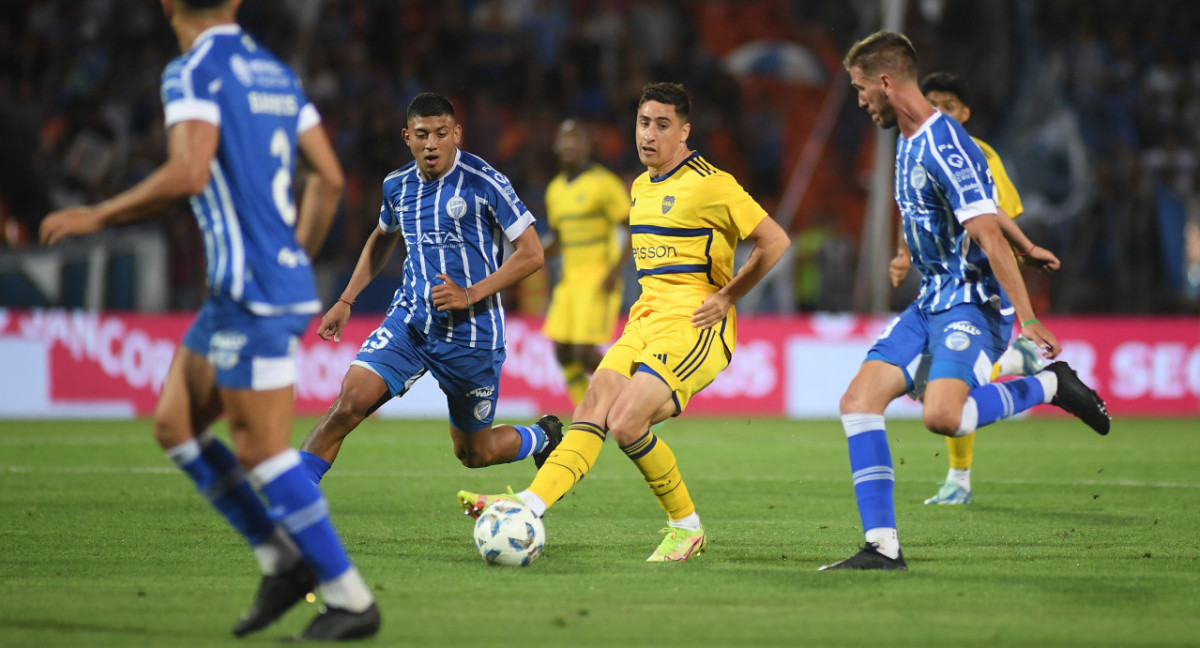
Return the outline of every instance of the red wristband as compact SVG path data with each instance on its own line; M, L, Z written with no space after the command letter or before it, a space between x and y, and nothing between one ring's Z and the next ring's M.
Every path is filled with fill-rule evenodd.
M349 301L339 297L337 301L345 304L351 307L355 305L355 301Z

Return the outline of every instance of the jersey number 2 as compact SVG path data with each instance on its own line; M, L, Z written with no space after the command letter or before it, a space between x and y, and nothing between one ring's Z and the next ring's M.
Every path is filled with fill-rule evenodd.
M270 143L270 152L272 156L280 158L280 166L276 171L272 180L272 189L274 202L284 222L289 226L294 226L297 219L297 212L292 198L291 189L292 182L290 157L292 150L291 143L284 130L280 128L275 130Z

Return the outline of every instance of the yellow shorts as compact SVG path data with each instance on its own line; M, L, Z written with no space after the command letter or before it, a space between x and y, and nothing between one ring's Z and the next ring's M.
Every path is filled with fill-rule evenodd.
M722 336L729 318L711 329L705 330L694 328L689 319L676 316L665 317L644 317L629 322L618 340L605 355L598 368L616 371L629 378L636 370L648 371L659 377L672 389L678 414L685 409L691 397L710 384L729 363L731 354Z
M607 296L601 292L599 284L603 276L584 286L577 282L560 282L553 290L543 332L546 337L556 342L567 344L600 345L611 341L614 327L621 304L622 289L619 282Z

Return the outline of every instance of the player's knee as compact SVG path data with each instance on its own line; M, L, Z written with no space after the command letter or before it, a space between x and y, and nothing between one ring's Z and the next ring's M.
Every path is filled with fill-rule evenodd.
M923 422L927 429L934 433L946 436L953 436L960 426L961 413L956 413L945 411L937 411L926 409L923 415Z
M154 423L153 433L156 441L163 450L172 448L192 438L191 431L188 426L176 419L156 413Z
M649 428L648 422L636 420L631 417L623 415L609 417L608 423L609 435L621 446L627 446L637 440L646 433Z
M852 385L843 394L839 403L840 412L842 415L862 413L868 411L868 404L861 391Z

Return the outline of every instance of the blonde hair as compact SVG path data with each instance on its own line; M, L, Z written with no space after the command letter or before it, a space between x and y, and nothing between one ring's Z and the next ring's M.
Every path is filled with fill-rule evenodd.
M842 61L847 72L853 67L859 67L863 74L869 76L881 71L886 72L898 78L916 78L917 70L917 57L915 49L909 39L902 34L889 31L879 31L855 43Z

